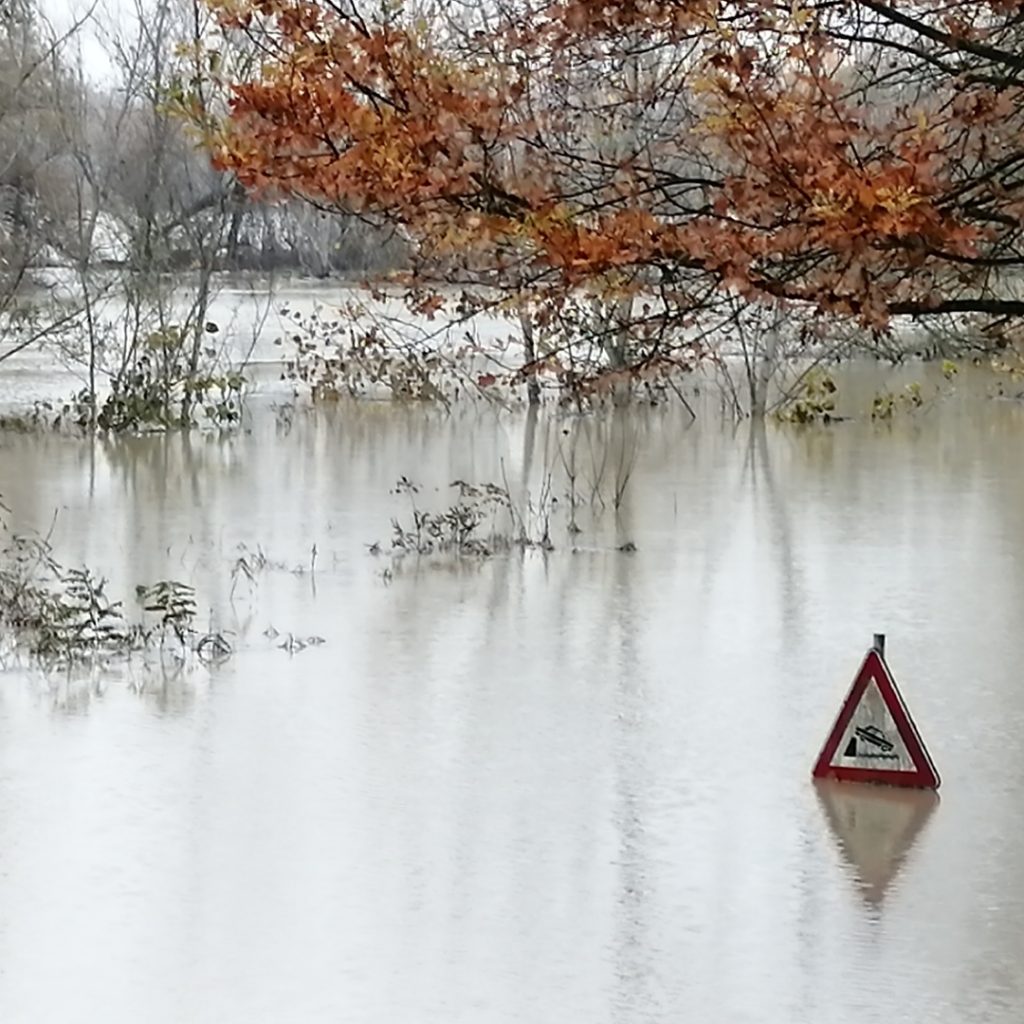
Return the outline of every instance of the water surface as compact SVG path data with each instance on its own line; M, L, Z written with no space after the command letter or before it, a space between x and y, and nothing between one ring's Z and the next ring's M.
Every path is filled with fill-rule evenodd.
M1024 769L1018 753L1024 732L1023 413L1013 403L966 400L886 427L863 422L758 435L672 410L640 410L596 421L469 410L450 415L372 405L282 420L256 414L242 436L144 438L117 442L11 435L0 437L0 490L18 528L50 525L58 554L105 572L117 592L169 575L195 584L211 624L235 631L238 653L223 666L184 673L121 666L83 678L51 678L11 661L0 675L0 1015L5 1022L547 1022L1013 1022L1024 1011ZM940 801L811 784L809 769L873 631L887 632L889 661L944 779ZM523 508L549 472L562 509L551 520L555 551L396 566L367 552L409 508L390 488L403 473L421 484L421 507L443 508L451 480L506 481ZM231 575L240 544L263 547L271 563L252 585ZM588 501L576 514L581 534L566 531L568 475ZM277 646L288 632L327 640L292 656ZM618 515L611 502L624 473L630 477Z

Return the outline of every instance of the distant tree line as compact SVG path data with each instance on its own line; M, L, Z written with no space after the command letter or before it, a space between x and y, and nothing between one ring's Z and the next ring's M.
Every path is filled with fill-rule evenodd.
M207 29L209 17L199 0L141 0L116 22L97 12L58 31L44 20L32 0L5 0L0 7L0 276L7 296L31 280L35 268L57 266L88 270L131 267L160 272L189 270L208 264L221 269L287 269L321 277L333 274L356 275L402 262L404 250L394 233L352 216L327 216L296 200L247 196L230 173L213 170L207 151L173 109L188 53ZM85 34L106 40L104 66L86 67L79 42Z

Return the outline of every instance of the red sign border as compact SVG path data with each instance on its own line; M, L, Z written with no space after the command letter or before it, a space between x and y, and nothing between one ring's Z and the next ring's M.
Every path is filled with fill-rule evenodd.
M813 769L813 778L828 778L850 782L863 782L922 789L938 790L941 781L900 693L893 677L881 654L874 647L868 651ZM831 762L848 725L872 677L876 680L878 687L915 767L914 771L858 768L833 766Z

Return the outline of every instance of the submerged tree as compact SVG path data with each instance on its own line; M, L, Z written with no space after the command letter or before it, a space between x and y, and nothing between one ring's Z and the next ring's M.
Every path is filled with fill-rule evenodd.
M375 11L352 0L213 0L225 29L256 37L265 58L231 82L230 110L208 127L216 161L253 191L300 196L325 208L373 213L397 221L415 242L417 284L467 279L493 286L478 302L511 292L519 310L527 293L542 324L560 325L563 312L586 295L602 310L604 366L637 372L699 350L697 331L726 323L745 302L852 318L863 326L884 330L893 316L968 313L1017 316L1024 312L1012 282L1024 258L1024 105L1022 99L1024 0L560 0L544 5L508 0L477 6L449 0L417 6L385 2ZM428 290L416 298L428 311L436 300Z

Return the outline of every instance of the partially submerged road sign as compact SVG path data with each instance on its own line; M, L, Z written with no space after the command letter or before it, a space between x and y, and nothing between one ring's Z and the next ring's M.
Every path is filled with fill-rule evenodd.
M848 694L814 768L813 777L937 790L940 779L882 655L883 637L876 637L876 646L869 650Z

